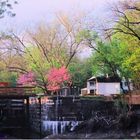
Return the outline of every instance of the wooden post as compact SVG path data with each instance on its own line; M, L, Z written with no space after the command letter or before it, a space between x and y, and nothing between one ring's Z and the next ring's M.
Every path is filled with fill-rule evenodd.
M58 121L58 108L59 100L58 96L58 92L57 90L56 102L56 106L55 104L56 109L55 107L56 117L55 115L56 119L55 117L56 121Z
M27 123L29 123L29 116L30 118L29 113L29 97L27 97L26 100L26 111Z
M29 129L30 131L30 124L29 117L30 119L29 108L29 97L26 97L26 125L27 131L27 135L29 135L29 131L30 133Z
M42 136L42 122L41 117L42 119L41 114L41 97L38 98L39 104L39 113L40 125L40 129L39 127L40 131L40 139Z

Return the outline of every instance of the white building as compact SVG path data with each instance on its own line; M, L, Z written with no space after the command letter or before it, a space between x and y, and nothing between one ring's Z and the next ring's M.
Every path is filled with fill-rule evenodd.
M86 92L86 94L97 95L107 95L116 94L120 94L122 90L121 89L121 79L118 77L109 77L101 76L99 77L91 77L91 78L87 80L87 87L83 89L81 89L81 94L85 95L85 90ZM123 82L122 86L124 84Z
M126 80L124 79L121 80L119 77L107 77L102 76L98 77L91 77L91 78L87 80L87 87L82 89L81 90L81 94L83 95L87 94L96 95L105 95L118 94L125 91L126 93L128 90L128 86ZM130 81L130 88L132 91L133 87L132 89L132 84ZM122 88L121 86L122 84ZM123 87L123 91L122 90Z

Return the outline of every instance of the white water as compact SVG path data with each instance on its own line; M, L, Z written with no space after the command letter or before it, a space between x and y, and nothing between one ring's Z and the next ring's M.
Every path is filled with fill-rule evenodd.
M66 127L71 124L70 132L71 130L72 132L75 128L80 122L76 121L43 121L43 127L45 131L48 131L54 135L61 133L59 134L61 134L65 132L66 131Z
M75 121L63 121L65 120L61 121L57 121L58 113L57 115L58 111L59 99L57 95L57 97L55 107L56 117L56 121L46 120L44 120L42 125L43 125L44 132L45 131L49 132L54 135L58 134L62 134L66 131L66 127L68 126L71 132L72 131L76 128L75 127L81 122ZM48 118L47 114L46 117L47 118Z

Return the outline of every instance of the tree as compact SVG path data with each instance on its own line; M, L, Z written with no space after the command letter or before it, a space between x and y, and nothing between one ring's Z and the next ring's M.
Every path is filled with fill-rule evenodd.
M36 78L34 73L32 72L28 72L28 73L20 75L18 79L17 78L17 83L24 86L35 86L36 84Z
M23 59L20 57L19 57L18 53L15 51L13 51L13 46L14 48L15 44L9 37L5 37L7 36L5 35L1 37L0 44L0 81L5 81L10 83L10 85L15 86L16 84L16 79L18 74L17 73L13 68L12 72L10 68L9 70L9 67L20 67L20 70L23 74L23 69L22 69L25 65L24 66Z
M4 14L7 14L12 17L14 17L16 14L12 12L13 7L12 6L11 2L8 0L1 0L0 3L0 18L2 18L6 15ZM17 1L14 1L14 4L17 4Z
M47 82L48 82L45 76L51 68L59 68L63 67L63 66L67 68L70 64L75 55L79 52L82 47L82 42L83 40L78 41L76 37L82 29L81 23L78 22L73 20L71 23L71 21L68 17L60 16L58 16L58 20L57 22L50 25L41 25L34 31L30 31L26 32L26 38L23 39L17 35L13 33L12 34L11 40L15 40L14 41L16 45L13 45L13 52L16 52L18 56L22 58L25 61L21 64L24 64L25 69L22 67L14 65L10 65L10 67L9 68L13 70L13 69L18 71L22 69L22 72L27 71L27 72L32 71L35 73L37 79L37 83L38 87L42 88L42 89L46 94L47 90ZM10 49L12 48L7 48Z
M48 87L47 85L48 90L53 91L57 91L61 89L61 88L65 86L69 86L71 82L71 78L69 73L67 69L64 67L62 67L58 69L56 68L54 68L50 69L49 73L47 75L48 83Z
M128 55L129 57L129 52L126 52L123 45L121 44L120 44L119 40L115 40L114 38L111 43L109 42L101 42L96 44L97 46L97 48L95 48L99 51L93 52L93 53L91 57L92 69L93 75L97 76L101 75L105 75L116 76L122 78L124 77L129 85L127 85L130 92L129 82L129 78L133 77L132 76L132 71L127 67L123 64L126 62ZM123 91L123 87L121 85L121 87Z
M80 35L82 36L79 38L83 38L85 45L86 45L91 48L93 49L93 58L95 62L97 62L96 68L94 65L94 68L99 70L100 68L101 73L103 74L107 74L108 72L112 75L117 75L117 65L112 62L113 56L109 55L115 51L115 50L112 49L116 49L117 51L118 45L114 40L114 42L112 41L111 43L107 42L104 41L104 43L102 40L98 35L96 32L89 30L83 30ZM100 72L96 72L99 74ZM98 68L99 65L99 69ZM115 56L115 53L114 54Z
M67 16L63 15L59 16L57 16L57 21L50 26L49 25L47 26L42 25L38 27L38 29L34 32L29 32L30 37L32 45L37 47L42 54L43 57L46 58L47 62L49 63L51 67L54 67L56 64L60 66L58 67L64 66L68 67L71 62L71 61L73 58L79 51L83 46L81 45L83 40L77 40L77 37L80 31L81 29L82 31L82 26L80 20L82 19L71 19ZM57 56L57 60L56 58Z
M105 29L106 32L108 37L112 36L112 35L117 33L121 33L125 35L130 35L128 36L134 37L140 41L140 15L139 17L140 13L140 2L137 0L133 0L135 1L126 1L120 2L119 6L116 6L116 4L113 8L112 6L112 12L114 12L116 18L115 18L114 22L116 23L115 26Z
M105 30L106 32L107 30L107 35L110 36L111 34L112 38L114 38L120 42L121 50L122 50L123 60L122 67L125 72L125 75L129 75L129 78L133 79L134 85L137 85L136 88L140 88L139 77L138 75L140 75L139 58L138 56L140 55L139 49L140 43L140 2L136 0L132 1L127 1L121 2L119 6L113 7L112 9L115 14L117 18L117 20L115 20L115 25L112 27Z
M119 40L122 51L122 55L124 56L123 59L124 60L122 65L124 70L130 70L125 74L130 76L128 77L132 79L130 80L133 80L133 84L134 88L139 89L140 87L139 79L140 80L138 75L140 75L139 58L140 54L139 47L140 43L139 45L139 39L138 41L135 37L131 37L128 35L123 36L122 34L118 34L113 37L117 39L118 40ZM135 86L136 85L138 86Z
M68 66L70 72L72 81L72 85L77 87L81 89L81 88L86 87L87 79L89 79L92 75L92 62L91 64L88 58L83 60L81 60L78 58L74 58L70 65L69 64L69 68Z
M101 42L97 44L97 50L98 48L99 52L93 52L91 59L93 66L93 74L96 76L101 74L104 75L108 74L112 75L116 75L117 74L117 70L116 67L113 62L112 58L111 47L112 47L111 45L106 43L106 44L102 42ZM112 64L111 62L112 60Z

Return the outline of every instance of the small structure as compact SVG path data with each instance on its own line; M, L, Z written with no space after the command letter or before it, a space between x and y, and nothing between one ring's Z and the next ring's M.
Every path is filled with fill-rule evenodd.
M12 87L8 86L8 84L4 82L1 82L0 89L0 131L4 131L8 133L10 132L15 134L15 133L18 129L18 132L23 136L24 134L22 133L26 132L28 133L30 131L28 131L30 127L29 118L29 97L34 97L36 96L35 87ZM24 132L23 131L24 129Z
M82 88L81 91L81 95L83 96L87 94L87 88Z
M67 87L69 86L62 86L64 87L60 87L62 88L56 91L54 91L48 90L48 94L46 95L57 96L65 97L68 96L66 97L71 96L79 96L79 88L75 86Z
M99 77L91 77L91 78L87 80L87 94L96 95L108 95L115 94L119 94L121 89L120 87L121 79L118 77L108 77L103 76ZM83 94L83 90L85 95L85 90L82 89L81 91L82 91L81 93Z
M10 85L10 83L8 82L0 82L0 87L6 87Z
M123 77L121 81L121 85L123 89L122 88L123 92L122 90L123 93L128 93L129 92L129 88L130 88L131 92L133 89L133 85L131 79L128 79L128 81ZM128 87L128 86L129 86L129 87Z

